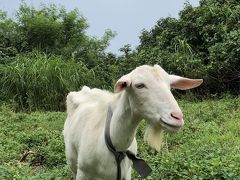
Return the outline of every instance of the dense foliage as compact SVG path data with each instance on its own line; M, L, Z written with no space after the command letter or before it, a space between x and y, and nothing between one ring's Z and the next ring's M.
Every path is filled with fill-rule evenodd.
M1 90L0 101L4 101L13 104L17 110L21 109L34 110L38 109L53 110L63 110L64 100L67 93L71 90L78 90L85 84L91 87L101 87L107 89L112 85L113 74L107 73L116 71L116 68L110 66L116 59L115 55L105 53L105 50L109 43L109 41L115 34L108 30L101 39L88 36L85 31L88 26L86 21L77 10L68 12L62 7L58 8L54 5L47 6L43 5L38 10L23 3L17 12L15 18L8 18L5 12L0 11L0 76Z
M180 17L179 19L169 18L160 19L154 27L149 31L143 31L140 37L141 42L138 48L138 55L139 55L151 62L160 62L167 68L172 71L185 75L204 77L205 82L202 88L202 93L215 93L230 92L238 95L240 91L240 36L240 2L236 0L225 1L227 0L202 0L199 7L193 7L187 3L184 9L179 13Z
M1 88L0 101L7 101L11 103L18 109L25 109L32 110L36 109L55 110L60 110L65 96L69 90L79 90L82 85L107 89L111 89L116 79L140 65L145 64L159 64L169 72L188 77L197 78L204 78L204 83L201 87L190 91L200 96L204 97L226 93L239 95L240 89L240 12L240 3L236 0L200 0L200 7L193 7L186 2L184 9L179 14L179 19L169 17L160 19L150 31L143 30L140 36L140 43L136 50L132 50L129 44L119 49L124 54L120 56L105 52L110 40L116 34L109 30L99 39L86 35L88 25L85 18L76 9L69 12L65 8L52 5L43 5L38 9L22 3L14 18L8 17L6 13L0 10L0 78Z
M239 130L240 126L240 99L225 98L221 100L213 100L198 102L179 101L185 116L185 126L178 133L170 134L165 134L164 143L160 153L153 152L147 145L143 143L143 135L145 127L143 122L138 129L137 137L140 156L146 160L153 170L151 175L148 179L157 180L182 179L186 180L199 179L225 179L238 180L240 176L240 134ZM0 139L5 139L1 141L0 152L0 178L6 180L19 179L70 179L70 171L65 159L62 132L63 124L66 117L66 113L56 112L34 112L30 114L24 113L15 113L3 105L0 109ZM134 172L133 179L140 179Z
M7 58L3 57L12 57L19 53L31 52L34 50L50 54L61 55L67 59L73 57L83 61L88 65L92 64L86 60L94 59L96 62L103 55L103 51L107 46L110 38L114 37L114 33L107 31L100 40L87 36L85 31L88 26L86 20L79 14L78 9L68 12L62 7L58 8L54 5L46 6L44 5L38 10L25 4L22 4L16 14L16 18L12 19L7 17L6 13L2 12L0 14L0 25L1 29L0 34L0 40L1 44L0 47L2 59L1 59L0 63L4 63Z

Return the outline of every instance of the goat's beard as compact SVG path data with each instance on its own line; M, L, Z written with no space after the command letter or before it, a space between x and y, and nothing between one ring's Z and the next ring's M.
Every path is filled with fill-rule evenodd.
M148 124L146 129L145 132L144 137L144 141L147 142L148 145L152 148L159 152L161 148L164 134L164 130L162 129L160 125L159 126Z

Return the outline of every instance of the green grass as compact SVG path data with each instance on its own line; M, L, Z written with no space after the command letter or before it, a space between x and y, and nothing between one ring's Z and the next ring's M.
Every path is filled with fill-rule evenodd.
M138 138L139 155L146 160L153 170L152 175L146 179L152 180L165 179L236 179L240 179L240 98L227 98L220 100L208 100L201 102L179 101L185 116L185 127L177 133L171 134L165 134L163 147L161 153L156 153L143 143L143 136L145 124L142 123L137 134ZM5 106L0 107L0 179L70 179L70 172L65 160L63 139L62 134L63 125L66 115L65 113L57 112L34 112L29 114L25 113L15 113ZM20 162L24 154L30 151L32 152ZM133 179L140 179L134 172Z

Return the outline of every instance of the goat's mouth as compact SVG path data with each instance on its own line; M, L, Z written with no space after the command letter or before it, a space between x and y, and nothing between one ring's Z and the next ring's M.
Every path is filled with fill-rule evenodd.
M183 126L181 125L176 125L168 123L162 119L160 119L160 123L163 128L169 131L173 131L171 132L177 131Z

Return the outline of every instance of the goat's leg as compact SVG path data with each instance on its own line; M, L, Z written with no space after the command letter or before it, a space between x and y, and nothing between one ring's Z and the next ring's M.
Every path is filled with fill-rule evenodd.
M76 180L92 180L86 175L85 174L85 173L78 168L77 171Z
M77 154L75 150L72 148L74 147L66 146L66 158L72 172L72 179L75 180L76 180L77 170Z
M77 172L77 162L75 160L71 159L71 161L68 161L70 168L72 172L72 180L76 180Z
M131 167L130 167L127 172L126 177L125 175L125 180L131 180Z

